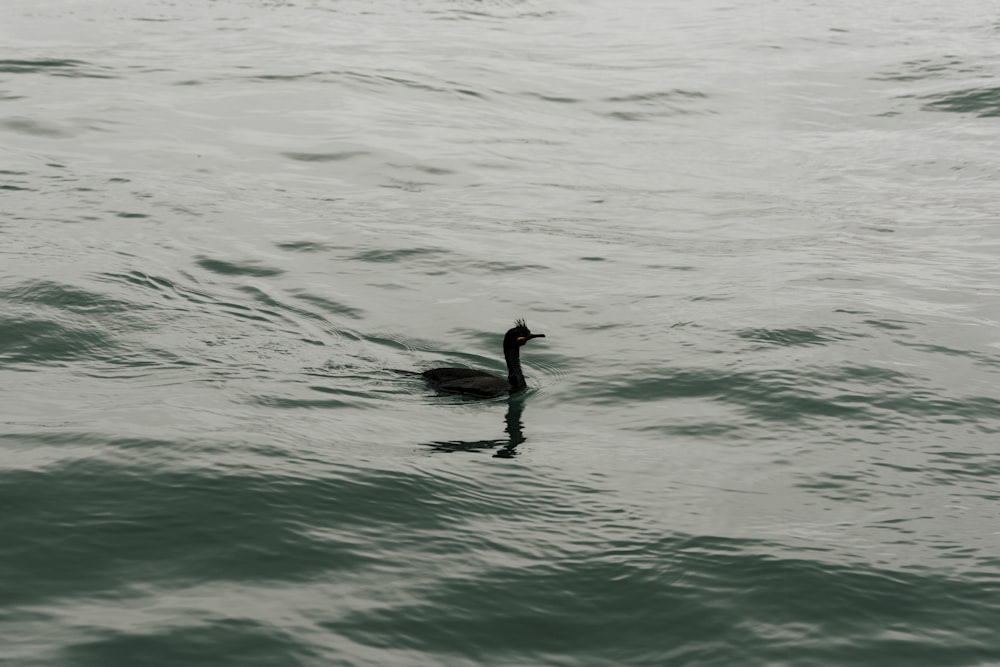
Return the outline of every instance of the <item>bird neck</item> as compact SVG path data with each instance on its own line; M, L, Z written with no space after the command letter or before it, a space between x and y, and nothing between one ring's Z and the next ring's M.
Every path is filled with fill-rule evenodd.
M508 381L511 393L524 389L526 384L521 367L519 355L519 347L515 345L513 346L505 346L504 350L504 354L508 369Z

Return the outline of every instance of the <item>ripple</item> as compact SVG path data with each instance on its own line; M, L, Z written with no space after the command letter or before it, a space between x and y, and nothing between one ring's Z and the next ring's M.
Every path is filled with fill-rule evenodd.
M324 252L333 249L334 247L324 242L312 241L291 241L278 243L275 246L281 249L293 252L305 252L309 253L316 252Z
M362 319L365 312L363 309L353 307L324 296L302 292L293 291L294 297L318 307L327 314L339 316L344 316L354 319Z
M54 138L67 138L75 135L75 132L57 124L50 122L26 118L9 118L0 122L0 126L10 131L20 134Z
M58 322L51 319L25 318L4 318L0 323L0 358L7 363L29 366L44 366L77 359L94 358L115 346L114 338L96 327L85 323Z
M896 71L884 71L870 78L874 80L904 82L951 77L957 74L964 75L981 73L981 69L956 56L945 55L938 58L928 58L916 59L903 62Z
M994 418L1000 408L1000 400L993 397L970 394L948 397L939 390L925 387L923 380L891 369L873 366L846 365L838 367L810 367L799 369L771 369L759 371L723 371L708 368L696 369L679 368L653 374L592 380L581 385L586 397L600 404L618 404L622 402L676 400L690 398L709 399L737 407L749 416L769 422L785 424L823 419L830 419L884 426L905 423L957 423L961 421L986 433L998 432L1000 425Z
M211 646L213 652L222 652L235 664L263 667L274 664L275 660L287 665L302 664L301 660L309 658L312 652L306 649L290 634L275 627L272 623L238 618L208 618L162 629L143 631L139 630L110 632L104 638L76 643L64 649L59 656L70 664L96 667L123 660L131 662L137 661L150 665L202 664L206 657L206 647Z
M281 275L284 271L274 268L265 266L256 261L236 262L202 257L197 260L197 264L207 270L221 275L236 276L271 277Z
M70 59L46 59L30 60L0 59L0 73L17 74L42 74L59 77L112 79L117 77L110 74L109 68L97 66L85 61Z
M776 329L757 328L740 330L735 333L738 337L768 345L783 346L799 346L822 345L842 340L858 337L862 334L850 334L830 328L802 328Z
M118 345L115 334L101 322L120 322L114 329L121 329L120 321L135 321L129 316L135 306L130 303L110 298L104 295L46 280L25 281L0 293L0 303L6 304L7 313L0 318L0 357L9 363L40 367L87 358L97 358Z
M393 263L411 259L415 257L422 258L434 258L446 252L437 248L396 248L394 249L374 249L361 252L353 256L351 260L358 261L376 263Z
M328 153L284 153L285 157L298 161L309 162L336 162L345 161L357 157L371 154L371 151L356 150L358 151L348 151Z
M960 90L924 96L923 99L932 100L924 105L925 109L932 111L941 111L957 113L970 113L982 117L993 117L1000 116L1000 87L985 87Z

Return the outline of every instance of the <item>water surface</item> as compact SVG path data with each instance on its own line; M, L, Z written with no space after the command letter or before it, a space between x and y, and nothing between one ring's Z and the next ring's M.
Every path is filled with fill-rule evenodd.
M989 2L848 4L475 1L89 2L13 0L0 27L0 406L0 661L20 666L205 665L980 665L1000 663L1000 537L995 527L1000 420L996 190L999 95L996 10ZM501 335L520 316L545 337L522 350L530 391L511 400L472 401L434 393L391 370L462 364L502 372Z

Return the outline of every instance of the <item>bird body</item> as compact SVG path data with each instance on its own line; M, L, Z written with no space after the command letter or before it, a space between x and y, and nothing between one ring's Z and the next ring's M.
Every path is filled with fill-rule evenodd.
M504 355L508 370L507 378L485 371L466 368L438 368L422 372L421 375L432 388L442 391L462 394L482 398L488 398L517 393L527 387L520 364L519 350L529 339L545 337L545 334L532 334L522 319L518 320L515 327L506 332L503 344Z
M498 375L477 369L463 368L439 368L426 371L421 374L430 386L438 390L465 394L487 398L501 396L510 392L510 386L508 380Z

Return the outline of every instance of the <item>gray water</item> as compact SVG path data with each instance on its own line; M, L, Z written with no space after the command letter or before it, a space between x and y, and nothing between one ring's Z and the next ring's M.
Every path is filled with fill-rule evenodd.
M993 2L627 2L262 0L96 2L7 0L0 34L0 663L23 666L208 665L573 665L1000 665L1000 534L997 529L1000 413L1000 228L997 218L1000 17ZM466 365L502 372L501 334L519 317L545 336L521 351L530 390L512 399L477 401L436 393L394 370Z

